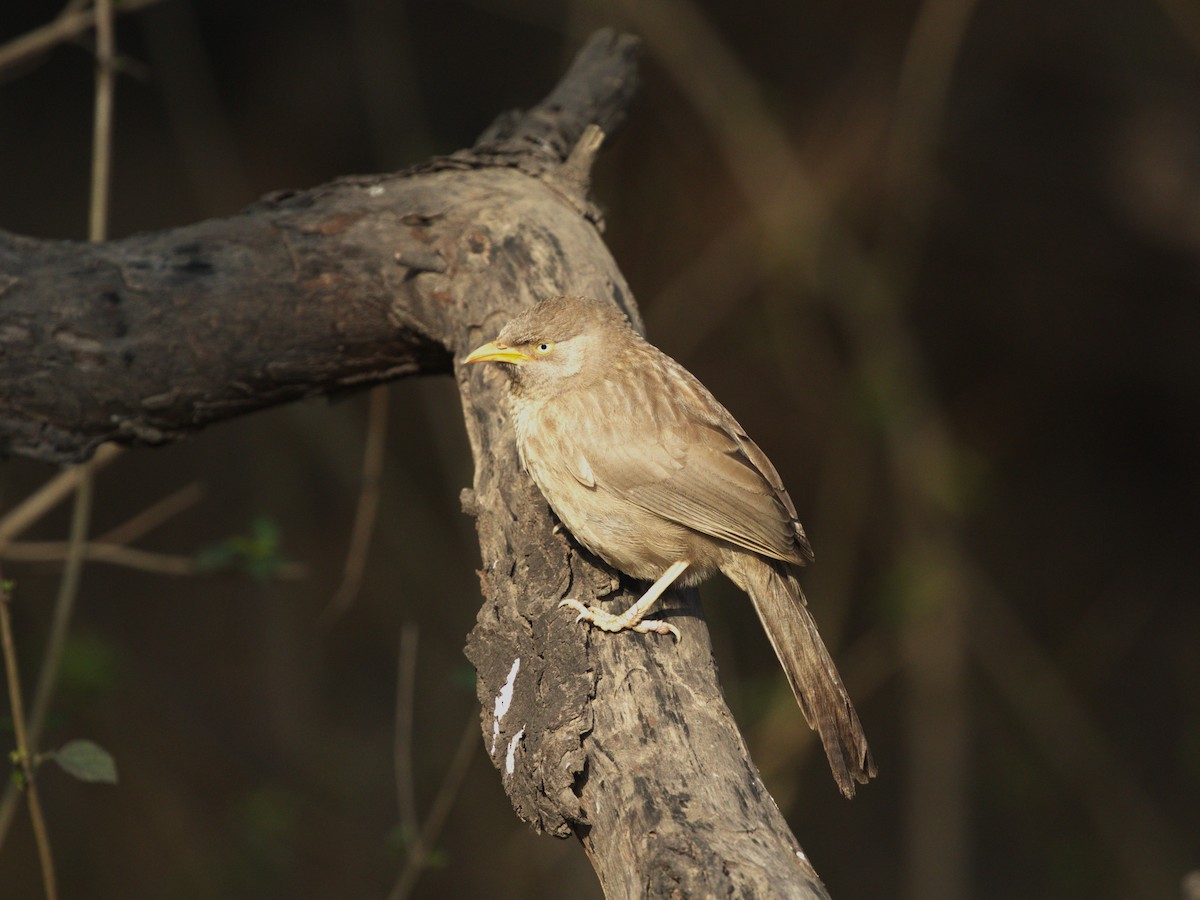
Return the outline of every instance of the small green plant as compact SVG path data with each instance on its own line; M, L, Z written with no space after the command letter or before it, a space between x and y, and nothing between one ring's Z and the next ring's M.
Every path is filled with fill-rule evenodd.
M252 521L249 535L233 535L220 542L202 550L195 557L196 567L203 572L238 570L245 572L260 581L272 580L288 562L283 555L280 528L270 517L260 516Z
M116 784L118 780L117 770L114 758L109 752L91 740L77 739L68 742L57 750L41 754L39 761L47 759L54 761L63 771L83 782Z

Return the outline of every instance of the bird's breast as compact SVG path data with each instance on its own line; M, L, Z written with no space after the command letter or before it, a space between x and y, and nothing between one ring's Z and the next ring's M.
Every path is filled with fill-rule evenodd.
M546 404L516 403L513 412L518 448L523 464L560 521L583 546L619 570L637 579L654 580L671 564L685 559L693 564L685 583L692 583L716 570L718 564L712 540L639 506L605 486L603 479L587 477L573 451L561 438L560 429L564 424L554 408Z

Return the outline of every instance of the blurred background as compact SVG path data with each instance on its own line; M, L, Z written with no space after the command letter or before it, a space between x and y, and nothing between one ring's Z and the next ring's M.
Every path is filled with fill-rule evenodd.
M833 895L840 898L1176 897L1200 859L1200 610L1195 570L1200 530L1200 6L1193 0L857 0L471 1L166 0L120 18L111 237L233 213L265 192L398 168L468 145L498 112L540 100L593 28L608 24L643 38L642 87L627 127L599 160L593 194L607 212L607 240L642 306L651 338L699 375L771 456L789 486L818 556L803 582L870 737L881 775L850 804L839 796L744 596L715 581L703 593L725 689L765 780ZM480 740L471 671L460 651L478 609L478 549L457 497L472 475L454 384L443 378L393 385L376 526L360 590L340 616L321 618L341 582L361 484L368 397L291 406L216 427L183 445L129 451L97 475L93 533L103 533L191 484L203 488L136 546L182 556L252 543L269 559L303 564L303 578L173 577L99 563L86 566L44 747L86 736L115 754L119 786L82 784L47 768L40 782L64 896L98 898L385 897L433 804L453 800L416 897L599 897L596 880L577 843L536 836L513 814ZM87 36L0 72L0 227L32 237L86 237L93 73ZM36 679L61 573L56 564L6 562L26 691ZM24 809L0 849L0 896L38 897L41 877ZM12 459L0 466L0 514L55 474L48 466ZM54 19L61 4L28 0L0 8L0 44ZM60 541L68 530L69 502L22 538Z

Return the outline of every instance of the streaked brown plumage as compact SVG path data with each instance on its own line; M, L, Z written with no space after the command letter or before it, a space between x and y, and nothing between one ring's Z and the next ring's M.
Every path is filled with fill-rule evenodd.
M736 421L693 375L638 335L614 306L583 298L561 297L541 302L509 322L494 341L470 353L465 362L498 362L509 377L511 407L521 460L559 518L582 545L628 575L657 583L621 617L566 600L583 618L604 629L679 634L673 625L643 618L648 607L673 581L693 585L719 570L749 594L809 724L819 732L838 785L847 797L877 773L859 719L811 616L792 568L812 561L812 552L793 504L772 464Z

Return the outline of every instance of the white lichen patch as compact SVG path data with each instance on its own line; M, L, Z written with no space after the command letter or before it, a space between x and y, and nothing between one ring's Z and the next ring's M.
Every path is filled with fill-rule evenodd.
M515 756L516 748L525 733L525 729L523 726L510 741L506 753L505 770L507 775L512 775L515 767Z
M494 755L499 734L501 721L509 710L514 694L515 680L520 668L521 660L518 656L514 661L506 679L494 702L493 723L493 739L489 755Z

